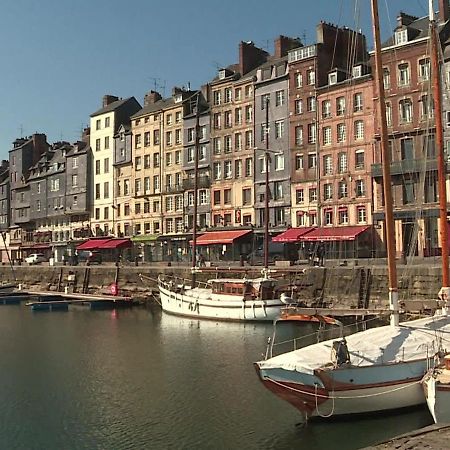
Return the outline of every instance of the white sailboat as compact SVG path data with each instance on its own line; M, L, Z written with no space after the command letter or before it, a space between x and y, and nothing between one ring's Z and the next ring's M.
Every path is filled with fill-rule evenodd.
M438 156L440 223L443 269L443 286L438 294L444 305L441 315L399 324L399 316L396 267L395 262L395 242L390 170L390 155L388 151L387 134L378 16L377 0L371 0L374 27L375 57L379 98L379 118L381 126L381 143L383 159L383 183L385 202L389 278L389 300L391 312L391 325L359 332L340 340L329 340L283 354L255 363L256 370L263 384L276 395L292 404L307 418L314 416L326 417L383 411L408 407L425 403L425 398L420 381L431 365L437 352L442 351L443 339L450 337L450 320L447 316L449 293L447 230L447 204L445 186L445 174L442 137L442 121L439 97L439 75L436 51L433 66L435 85L435 114ZM435 40L435 28L432 4L430 0L430 19L432 40Z
M428 407L435 423L439 424L448 423L450 422L450 355L446 355L443 359L443 361L435 367L429 370L422 380L422 384Z
M268 242L269 238L268 225L268 212L269 208L268 197L268 171L266 171L266 181L264 267L261 277L253 279L244 278L232 278L212 279L205 283L197 282L196 278L197 230L197 199L199 131L199 96L197 96L197 104L196 137L194 163L194 196L192 254L192 277L190 281L177 279L176 277L158 276L158 285L162 310L169 313L191 317L207 319L242 321L272 321L280 315L282 309L289 301L285 281L269 276L268 261ZM266 99L266 131L268 128L268 99ZM266 147L266 164L268 164L268 147ZM266 140L266 146L268 146L268 134Z

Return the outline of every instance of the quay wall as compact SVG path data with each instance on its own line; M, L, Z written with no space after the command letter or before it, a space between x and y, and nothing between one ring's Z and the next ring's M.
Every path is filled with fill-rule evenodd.
M157 290L156 281L159 274L172 274L188 279L190 275L190 267L144 266L124 266L118 268L114 266L58 266L39 265L35 266L14 266L14 274L9 266L0 266L0 282L14 281L14 275L18 283L22 284L24 290L43 291L63 291L66 287L72 292L103 294L111 293L110 285L117 280L120 295L129 295L139 298L152 300L148 294ZM387 268L383 266L367 266L339 267L319 268L307 267L287 272L284 278L297 286L298 298L308 307L362 308L388 308L388 279ZM424 264L401 268L398 273L399 285L399 299L408 310L419 310L432 308L441 284L440 267ZM197 279L202 281L219 276L231 276L225 272L197 273ZM261 268L247 268L248 276L259 276ZM139 274L146 276L143 281Z

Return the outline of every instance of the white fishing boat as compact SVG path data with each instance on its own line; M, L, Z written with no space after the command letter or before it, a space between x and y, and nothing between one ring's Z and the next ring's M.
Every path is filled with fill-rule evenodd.
M191 286L190 281L178 280L171 277L166 279L160 275L158 282L161 304L163 311L174 314L199 318L238 321L272 321L278 317L282 308L286 306L287 298L284 293L282 284L279 280L268 277L249 279L244 278L240 279L231 278L213 279L205 283L198 282L195 287Z
M437 367L430 369L422 380L422 384L428 407L435 423L439 424L450 423L450 355L446 355Z
M395 241L389 155L387 141L387 133L378 18L377 0L372 0L377 81L379 96L379 114L382 156L383 160L383 186L385 201L385 217L389 278L389 301L391 312L391 321L390 325L359 332L345 338L329 340L292 351L255 363L256 370L263 384L271 391L297 408L306 418L314 416L327 417L384 411L414 406L425 402L421 381L437 353L441 352L444 339L450 338L450 320L447 315L449 292L447 217L446 174L444 164L438 66L437 59L436 27L432 4L430 0L430 35L435 50L431 56L433 66L436 137L438 152L438 173L441 246L444 250L442 254L442 288L438 294L443 306L440 315L399 324L397 277L395 262Z

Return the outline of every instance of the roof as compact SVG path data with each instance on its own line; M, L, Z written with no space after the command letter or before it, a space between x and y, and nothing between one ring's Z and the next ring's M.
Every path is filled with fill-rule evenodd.
M371 226L347 226L345 227L327 227L317 228L309 233L301 236L299 240L304 242L307 241L311 242L318 241L351 241L355 240L357 236L367 230Z
M110 112L114 111L125 104L129 101L133 99L134 99L134 97L130 97L126 99L120 99L109 104L105 107L103 107L90 115L90 117L92 117Z
M316 228L314 227L304 227L300 228L291 228L289 229L277 236L272 239L272 242L288 243L289 242L298 242L300 237L305 235L314 230Z
M173 105L174 104L174 100L171 96L170 98L159 100L144 107L131 116L131 120L132 119L136 118L159 111L160 111Z
M231 244L235 240L248 234L252 232L252 230L231 230L227 231L219 231L207 232L197 238L196 243L198 245L226 244Z
M77 250L86 250L103 249L107 249L126 248L131 247L131 240L129 239L100 238L93 238L77 246Z

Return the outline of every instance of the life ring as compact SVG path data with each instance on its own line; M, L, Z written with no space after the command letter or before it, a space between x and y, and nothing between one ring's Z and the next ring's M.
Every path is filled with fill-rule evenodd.
M110 289L111 295L116 296L118 295L118 287L117 283L113 283L110 285Z

